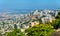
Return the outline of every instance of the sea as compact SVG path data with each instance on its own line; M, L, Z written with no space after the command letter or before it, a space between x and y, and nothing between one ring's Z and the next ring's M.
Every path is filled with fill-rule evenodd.
M0 9L0 14L8 14L12 15L17 14L27 14L35 10L38 10L36 9L12 9L4 10ZM40 8L39 10L41 10ZM44 9L43 8L43 10L44 10ZM54 10L54 9L53 8L53 10Z

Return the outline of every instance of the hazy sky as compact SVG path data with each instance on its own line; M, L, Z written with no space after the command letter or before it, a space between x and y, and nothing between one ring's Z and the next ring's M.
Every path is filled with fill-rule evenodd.
M0 0L0 9L56 9L60 8L60 0Z

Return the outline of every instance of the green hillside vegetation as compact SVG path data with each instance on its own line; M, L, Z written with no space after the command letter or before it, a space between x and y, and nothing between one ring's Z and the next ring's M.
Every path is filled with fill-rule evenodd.
M26 31L25 31L27 34L27 36L48 36L56 30L52 28L54 27L53 26L46 24L42 24L38 25L34 27L26 29Z
M19 30L21 29L15 29L11 32L9 32L4 35L6 36L24 36L24 34Z

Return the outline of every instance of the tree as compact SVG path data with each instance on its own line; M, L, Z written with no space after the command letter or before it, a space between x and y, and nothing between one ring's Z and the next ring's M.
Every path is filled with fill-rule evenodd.
M19 30L21 29L15 29L11 32L9 32L4 35L6 36L24 36L24 34Z
M0 35L1 36L2 36L1 32Z
M25 31L27 34L27 36L49 36L53 31L54 33L55 29L53 29L53 26L46 24L42 24L35 26L31 28L26 29Z
M52 23L52 26L56 29L60 28L60 19L56 19L55 22Z
M37 20L39 20L39 24L43 24L42 23L41 17L40 19Z
M60 11L58 11L58 15L54 18L59 19L60 19Z
M17 29L17 25L15 24L14 23L14 28Z

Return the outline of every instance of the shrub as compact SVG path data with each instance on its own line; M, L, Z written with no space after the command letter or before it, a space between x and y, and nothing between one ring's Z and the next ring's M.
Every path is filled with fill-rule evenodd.
M54 28L56 29L60 28L60 19L56 19L54 23L53 24Z
M24 36L24 34L19 30L21 29L14 29L14 31L6 33L5 36Z
M53 26L46 24L41 24L36 26L35 26L31 28L26 29L25 31L27 34L27 36L50 36L48 35L55 31L55 29L53 29Z

